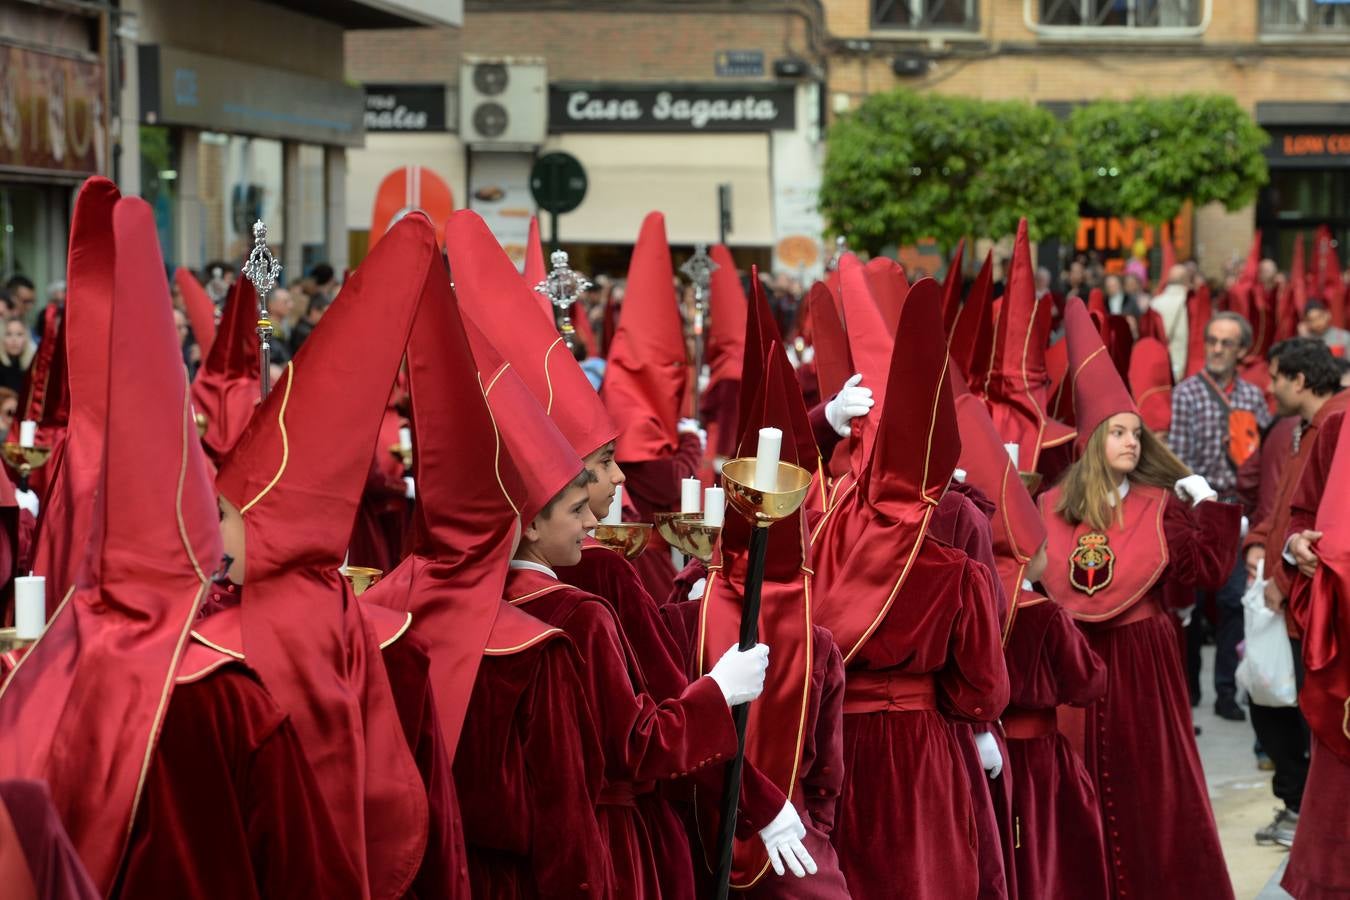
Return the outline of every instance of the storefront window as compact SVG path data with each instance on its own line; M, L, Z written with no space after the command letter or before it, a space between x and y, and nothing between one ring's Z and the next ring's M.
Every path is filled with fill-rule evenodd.
M1264 251L1287 266L1298 234L1305 235L1305 252L1312 252L1311 238L1315 230L1322 225L1329 227L1340 248L1350 247L1350 168L1300 169L1273 169L1270 173L1270 182L1259 196L1257 225L1263 232ZM1343 264L1347 260L1343 248L1339 254Z
M978 24L978 0L872 0L872 23L876 28L974 30Z
M24 275L34 282L40 295L48 275L43 265L47 252L43 244L45 229L45 206L42 188L17 185L0 185L0 283L12 275Z
M154 212L159 241L168 265L176 265L176 206L178 171L178 154L171 129L163 126L141 126L139 130L142 196L151 206Z
M252 245L252 224L260 218L268 225L268 244L278 256L283 256L288 233L284 215L283 145L281 141L208 132L202 132L200 138L200 202L204 256L208 260L238 261L246 257Z
M298 187L300 194L300 222L293 230L301 243L301 258L304 273L308 273L316 263L329 261L327 242L327 204L323 146L304 144L299 146ZM303 273L292 273L293 278Z

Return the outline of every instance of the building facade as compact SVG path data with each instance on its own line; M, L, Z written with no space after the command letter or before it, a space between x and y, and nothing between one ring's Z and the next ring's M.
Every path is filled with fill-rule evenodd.
M1343 244L1350 233L1350 4L1311 0L824 0L830 43L828 87L831 114L848 110L869 93L900 87L990 99L1022 99L1063 111L1084 100L1186 92L1208 92L1232 94L1270 133L1270 182L1253 206L1230 214L1215 205L1194 211L1192 251L1206 272L1214 274L1247 251L1255 228L1261 228L1265 250L1287 265L1294 235L1328 223ZM1086 222L1078 243L1096 242L1095 226ZM1109 240L1124 240L1129 228L1107 229Z

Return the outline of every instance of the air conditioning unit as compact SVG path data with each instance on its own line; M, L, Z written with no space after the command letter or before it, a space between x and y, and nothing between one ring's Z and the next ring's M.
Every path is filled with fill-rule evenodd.
M518 149L534 147L545 142L547 126L547 73L545 61L539 58L494 58L465 56L461 62L459 116L461 141L478 149Z

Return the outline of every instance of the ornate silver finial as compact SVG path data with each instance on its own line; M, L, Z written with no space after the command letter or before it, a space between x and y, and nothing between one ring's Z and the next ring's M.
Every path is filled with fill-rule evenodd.
M562 250L554 250L550 256L551 269L546 278L535 286L534 290L544 295L558 312L560 319L559 330L565 342L569 348L574 346L575 331L571 319L571 311L579 296L593 285L584 275L571 269L567 252Z
M720 266L712 260L707 251L707 244L696 244L695 253L680 266L680 270L690 281L694 288L694 303L692 327L694 342L694 367L695 389L691 394L690 418L698 418L701 400L704 347L704 334L706 326L707 299L711 276Z
M695 253L681 265L680 270L690 281L694 285L696 292L696 302L701 300L702 295L706 295L710 282L711 275L721 267L707 254L707 244L697 244Z
M841 235L835 238L835 252L827 263L826 267L826 271L834 271L838 268L841 257L850 250L845 236Z
M258 300L258 314L257 333L259 342L260 382L261 397L265 400L270 390L270 342L273 332L268 309L268 296L278 282L282 266L266 244L267 228L261 218L252 225L254 244L242 269L243 274L254 286Z

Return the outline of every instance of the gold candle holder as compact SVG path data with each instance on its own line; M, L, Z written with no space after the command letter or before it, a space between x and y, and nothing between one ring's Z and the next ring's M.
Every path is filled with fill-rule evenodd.
M411 470L413 465L413 452L411 447L405 449L399 444L394 444L387 447L390 454L401 461L405 470Z
M36 446L32 447L22 447L17 442L7 441L0 450L6 462L19 473L19 489L28 491L28 479L33 469L40 468L48 462L53 448Z
M646 523L632 523L610 524L601 523L595 527L594 536L597 541L630 560L635 559L645 550L650 540L653 526Z
M1041 473L1037 472L1029 472L1019 471L1018 475L1028 492L1034 496L1042 483L1043 477Z
M207 431L209 423L205 414L200 412L194 412L194 422L199 438L204 438Z
M359 597L367 590L381 580L383 574L382 570L376 568L345 565L339 569L340 574L349 582L355 595Z
M36 642L31 639L22 639L17 636L17 629L14 627L0 628L0 653L7 653L30 646Z
M703 513L659 513L654 516L656 528L663 538L687 557L697 558L706 563L710 561L721 531L720 526L709 526L703 523Z
M795 513L803 503L811 481L811 474L806 469L791 463L779 461L775 491L766 491L753 487L753 479L757 460L751 456L725 461L722 470L722 479L729 504L758 527L765 528Z

